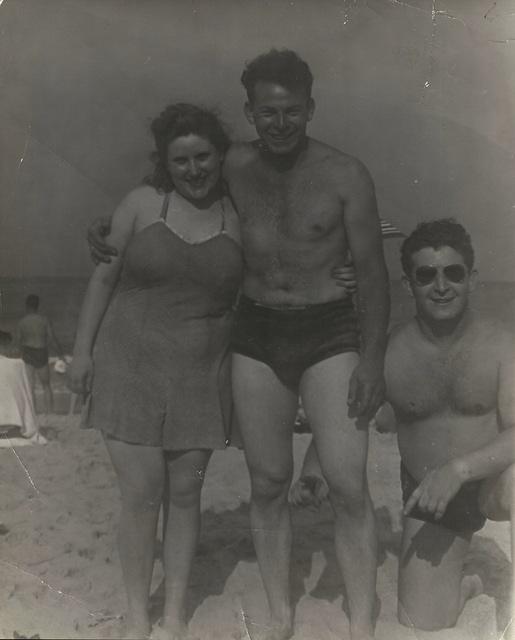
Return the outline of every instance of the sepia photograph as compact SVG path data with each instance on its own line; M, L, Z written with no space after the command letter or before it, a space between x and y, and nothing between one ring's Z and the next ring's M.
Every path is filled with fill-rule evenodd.
M0 638L62 638L163 640L515 640L515 0L0 0Z

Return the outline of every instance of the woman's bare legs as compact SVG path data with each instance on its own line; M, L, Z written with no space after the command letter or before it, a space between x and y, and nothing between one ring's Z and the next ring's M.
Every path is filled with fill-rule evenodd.
M157 523L162 499L165 474L165 462L162 448L128 443L106 437L105 442L118 478L121 492L122 508L118 536L118 546L128 603L125 637L141 639L149 636L151 628L148 610L148 603L153 567Z
M181 452L166 452L167 482L166 493L167 503L164 509L165 524L164 529L163 554L165 573L165 604L163 617L157 637L165 637L171 640L178 640L187 636L186 617L186 597L193 560L197 546L200 528L200 497L206 468L212 452L208 450L193 450Z

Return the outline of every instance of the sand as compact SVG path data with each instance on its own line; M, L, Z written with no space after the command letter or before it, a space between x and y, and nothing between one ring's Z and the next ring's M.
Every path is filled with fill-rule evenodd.
M0 449L1 505L0 541L2 568L0 587L0 637L7 638L38 635L42 638L115 638L120 632L120 618L124 609L124 595L115 539L119 507L119 496L115 477L99 433L78 429L79 416L53 416L43 432L50 442L43 446ZM242 451L235 449L215 453L208 469L203 497L203 528L189 593L192 632L204 640L260 640L267 623L265 600L250 536L248 514L249 482ZM370 486L379 522L380 548L377 590L382 605L377 627L377 640L429 639L490 640L501 638L508 619L509 555L509 531L507 523L490 523L475 536L466 571L482 575L486 593L468 602L455 629L428 634L403 628L396 621L396 578L400 532L400 492L398 480L398 455L393 434L371 433L369 464ZM291 591L296 607L294 640L345 640L348 636L341 578L337 570L332 541L332 516L327 504L319 510L294 509L295 532ZM162 607L162 567L158 551L154 571L152 611L157 620ZM296 469L308 442L309 435L297 434L294 441Z

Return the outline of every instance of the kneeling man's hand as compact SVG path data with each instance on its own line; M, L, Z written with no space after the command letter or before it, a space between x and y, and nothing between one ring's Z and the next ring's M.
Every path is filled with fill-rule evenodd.
M460 489L464 481L462 473L459 467L453 460L436 469L430 470L425 476L418 486L413 492L406 503L403 514L409 516L410 511L417 505L420 509L429 513L433 514L436 519L440 519L444 514L449 502L453 499Z

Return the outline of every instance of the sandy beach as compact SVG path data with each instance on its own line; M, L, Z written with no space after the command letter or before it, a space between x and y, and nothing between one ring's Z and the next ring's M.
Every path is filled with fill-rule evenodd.
M0 636L4 638L38 636L42 638L116 638L120 632L124 603L123 588L115 540L119 506L118 486L99 433L79 429L79 416L54 415L42 431L49 441L47 445L0 449L1 505L0 545L2 562ZM203 498L203 528L189 593L191 631L203 640L260 640L267 626L265 599L251 540L248 515L249 480L242 452L232 448L214 454L207 473ZM509 529L507 523L489 523L475 536L466 572L480 574L485 586L485 593L467 603L455 629L432 633L409 630L396 622L396 596L398 549L400 538L400 491L398 479L398 456L394 434L370 433L369 478L379 526L380 546L377 590L381 605L377 628L377 640L448 640L500 640L508 621L509 551ZM294 509L293 515L295 531L292 572L292 592L296 607L294 640L332 640L348 638L342 581L337 569L332 542L332 515L328 504L317 510ZM158 544L153 583L152 611L157 621L162 608L162 569ZM297 433L294 440L296 472L310 436Z

